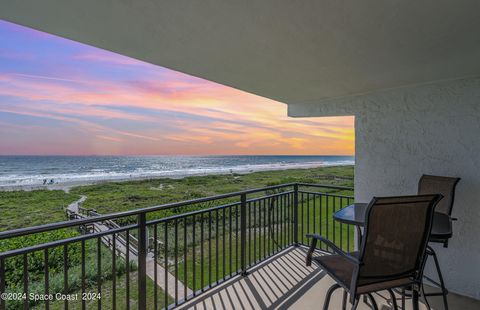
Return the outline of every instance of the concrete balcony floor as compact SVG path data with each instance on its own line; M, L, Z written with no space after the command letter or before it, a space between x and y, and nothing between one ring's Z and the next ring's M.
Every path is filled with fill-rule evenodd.
M322 309L325 296L328 288L335 282L317 266L305 267L305 248L298 247L289 249L252 269L247 277L237 277L193 299L187 303L179 307L179 309L236 309ZM480 309L480 302L472 299L449 293L449 309ZM373 294L380 310L393 309L387 293ZM339 289L333 294L329 309L341 309L342 290ZM442 297L428 297L432 309L443 309ZM371 309L368 305L361 302L357 309ZM406 299L406 309L412 309L411 300ZM421 304L420 309L428 309L425 305ZM399 309L402 301L398 299ZM348 304L347 309L352 305Z

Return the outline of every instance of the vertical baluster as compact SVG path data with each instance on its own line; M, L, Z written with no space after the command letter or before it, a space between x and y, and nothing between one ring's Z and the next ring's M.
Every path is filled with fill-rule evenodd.
M353 251L353 248L352 250L350 245L351 229L351 225L347 225L347 245L348 251ZM351 204L351 200L349 197L347 200L347 204L349 205Z
M175 305L178 305L178 220L176 217L174 220L174 258L175 278Z
M277 230L278 234L277 241L277 247L278 251L280 251L282 247L282 233L283 229L282 218L282 194L279 194L277 198Z
M261 207L262 221L262 225L263 235L262 233L263 239L263 259L267 258L266 257L266 244L267 236L266 232L267 222L266 211L267 213L265 199L262 199L261 202Z
M193 294L195 297L196 293L196 217L194 213L192 220L192 288Z
M247 255L248 253L247 262L247 266L249 266L251 261L251 217L251 202L248 202L247 205L247 222L246 226L247 232L246 230L247 236Z
M319 229L319 233L322 237L323 235L323 223L322 219L323 207L323 195L321 194L319 194L319 225L320 223ZM323 249L323 242L320 242L320 249ZM329 218L327 217L326 217L324 218Z
M184 246L184 289L184 300L188 299L187 298L187 283L188 285L187 276L188 278L187 271L188 267L187 260L188 247L187 246L187 218L185 215L183 224L184 226L184 236L183 240Z
M68 245L65 244L63 247L63 281L64 283L63 292L66 296L68 293ZM64 309L67 310L68 308L68 301L66 298L64 301Z
M44 248L44 292L45 296L48 296L49 294L49 252L47 247L45 250ZM49 308L49 302L48 297L45 301L45 309L48 310ZM0 276L1 278L1 274Z
M286 236L287 238L286 232L288 231L286 219L287 203L287 195L289 194L285 194L283 195L282 212L283 216L282 223L282 239L283 241L282 248L286 246Z
M338 224L337 221L333 220L333 214L335 213L336 209L336 202L337 198L336 196L332 196L332 200L333 204L332 209L332 217L333 235L333 240L334 244L338 245L337 243L336 236L336 232Z
M290 246L292 245L291 236L291 214L292 198L292 194L290 193L288 193L286 197L286 245Z
M148 248L147 250L148 239L147 241L148 228L146 222L146 213L140 213L137 220L138 226L138 306L140 310L146 308L147 300L147 274L146 266L147 254Z
M200 213L200 226L201 224L200 231L201 229L200 238L200 263L201 267L200 272L200 288L203 292L205 286L204 283L204 220L203 216L204 212Z
M257 222L256 223L257 217L256 215L257 211L257 201L256 199L253 203L253 264L257 262L257 255L256 242L257 236L256 232Z
M223 278L225 278L226 274L226 235L225 231L226 219L226 208L223 208L222 211L222 254L223 252L222 258L223 274Z
M85 263L86 257L85 244L85 240L82 240L81 243L81 288L82 298L86 291L86 281L85 277L86 277L85 273L86 273ZM86 300L83 298L82 299L82 310L85 310L86 308Z
M317 219L316 216L316 200L317 196L316 194L312 194L313 200L313 232L315 235L317 231L316 228Z
M116 279L117 275L116 266L116 236L115 232L112 236L112 309L116 309Z
M291 216L292 217L291 222L292 220L291 227L291 235L292 243L295 245L299 244L298 243L298 238L297 233L298 225L297 227L298 222L298 218L296 202L297 197L296 196L295 191L292 196Z
M98 237L97 240L97 290L98 296L101 296L102 288L102 279L101 260L101 237ZM97 305L99 310L101 310L102 306L101 305L101 298L98 298L97 301Z
M306 193L306 200L307 200L306 204L307 204L306 208L307 214L306 219L307 223L306 227L307 225L306 233L310 233L310 197L309 193Z
M126 310L130 309L130 235L129 230L126 230L126 236L125 234L126 242L126 259L125 257L126 263Z
M28 259L27 255L29 254L24 254L23 257L23 291L26 296L28 296L28 282L29 284L28 277L29 277L28 270ZM29 309L29 303L28 298L26 298L23 303L24 310L25 309Z
M277 240L278 245L277 247L279 252L281 250L282 246L282 233L283 229L282 218L282 194L279 194L278 198L277 217L277 227L278 235Z
M209 226L208 239L209 239L208 244L208 277L209 283L208 281L208 286L211 287L212 281L212 250L211 246L212 232L212 213L210 210L208 213L209 222Z
M239 269L239 226L239 219L238 221L239 213L238 211L239 209L238 205L235 205L235 237L236 235L235 240L235 263L236 273L238 273Z
M276 242L275 253L279 251L280 241L280 225L279 227L280 222L279 218L280 204L280 197L279 195L274 197L275 204L274 208L276 221L275 225L276 233Z
M339 247L345 251L345 248L343 244L343 223L340 223L340 244L341 246ZM344 198L340 197L340 205L339 209L341 209L343 206L343 199Z
M265 251L266 249L266 254L265 258L270 256L270 251L271 231L271 217L270 210L271 212L270 205L270 198L266 198L265 200L264 198L265 226L265 232L266 244Z
M246 275L247 273L246 268L247 270L246 259L246 247L247 239L246 241L247 217L247 212L246 207L247 209L246 200L246 194L241 194L241 217L240 221L241 229L241 254L241 265L242 275Z
M165 221L164 228L164 271L165 269L164 276L165 289L164 292L164 309L168 309L168 301L169 297L168 290L168 276L169 264L168 259L169 255L168 244L168 221Z
M330 235L329 230L329 223L330 219L332 216L329 212L329 198L328 194L325 194L326 210L326 235L328 240ZM326 246L327 250L328 250L328 245L327 248Z
M215 278L217 285L220 278L219 273L219 235L219 213L217 208L215 211L215 274L216 278Z
M232 267L233 269L232 262L232 245L233 247L232 240L232 207L229 207L229 274L230 276L233 274Z
M306 219L305 208L304 194L302 191L300 200L302 205L301 210L301 243L304 244L305 244L304 240L305 236L306 222L305 224Z
M153 227L153 248L154 272L154 298L153 296L154 302L154 309L157 310L158 308L158 283L159 285L158 278L158 241L157 243L158 237L157 233L158 234L157 230L158 230L157 224L156 223Z

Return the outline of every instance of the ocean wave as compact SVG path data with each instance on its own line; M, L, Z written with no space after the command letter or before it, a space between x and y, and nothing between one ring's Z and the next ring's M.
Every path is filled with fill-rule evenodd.
M159 163L137 162L136 167L132 164L128 165L115 163L110 165L103 163L105 166L101 167L89 165L79 165L76 172L74 167L66 165L61 173L56 173L62 171L62 166L54 167L48 167L56 169L46 169L43 166L36 171L27 171L11 173L11 168L9 173L0 174L0 187L23 186L32 186L43 185L45 179L48 184L52 179L54 184L62 184L83 183L114 180L123 180L145 178L168 177L181 177L197 175L219 174L230 173L243 173L259 171L299 168L309 168L325 166L331 166L354 165L354 159L342 157L336 158L332 157L325 160L308 161L302 158L303 161L297 160L297 162L288 161L289 157L284 155L285 159L274 162L258 163L246 157L240 157L235 165L233 159L226 156L220 160L209 162L194 161L184 162L176 162L172 160ZM222 163L221 161L231 161L228 163ZM250 161L252 163L242 163ZM86 166L90 167L85 170Z

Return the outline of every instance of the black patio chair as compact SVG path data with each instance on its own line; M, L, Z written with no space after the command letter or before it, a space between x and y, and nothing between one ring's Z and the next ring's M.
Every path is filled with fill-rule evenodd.
M417 288L413 291L413 308L418 310L418 289L421 283L424 258L427 244L431 230L434 208L442 196L437 194L427 195L373 198L367 209L364 234L359 252L349 253L344 252L331 241L315 234L307 235L313 239L306 260L307 265L311 265L313 259L337 282L328 290L323 309L328 309L329 304L332 293L341 286L344 290L343 310L346 306L347 293L350 294L350 301L353 305L351 309L356 309L362 295L367 296L376 310L377 306L371 293L388 289L395 310L398 307L392 289L410 286ZM328 255L313 256L316 249L317 241L321 241L333 250L334 254Z
M451 217L455 196L455 190L460 178L454 177L437 176L429 175L423 175L420 179L418 185L418 195L433 194L440 194L444 196L438 203L434 212L446 215L440 218L444 219L441 224L449 226L443 229L449 233L444 234L438 234L432 233L428 242L441 243L444 247L448 247L448 241L452 236ZM436 285L440 288L441 292L425 293L424 296L442 296L444 304L444 308L448 310L448 299L447 301L448 290L446 289L443 277L437 256L433 248L427 245L427 258L431 256L433 257L436 270L438 275L439 283L430 278L425 276L430 282Z

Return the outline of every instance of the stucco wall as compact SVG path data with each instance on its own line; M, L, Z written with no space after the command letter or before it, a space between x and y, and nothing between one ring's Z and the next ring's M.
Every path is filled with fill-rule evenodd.
M449 248L435 247L438 254L448 288L454 292L480 299L480 78L469 78L398 89L368 94L353 98L338 99L324 104L289 105L289 116L351 115L355 115L356 137L355 195L356 201L368 201L374 196L409 194L415 193L418 180L422 173L451 176L458 176L462 179L457 188L457 194L453 212L453 216L459 219L454 225L454 236L451 240Z

